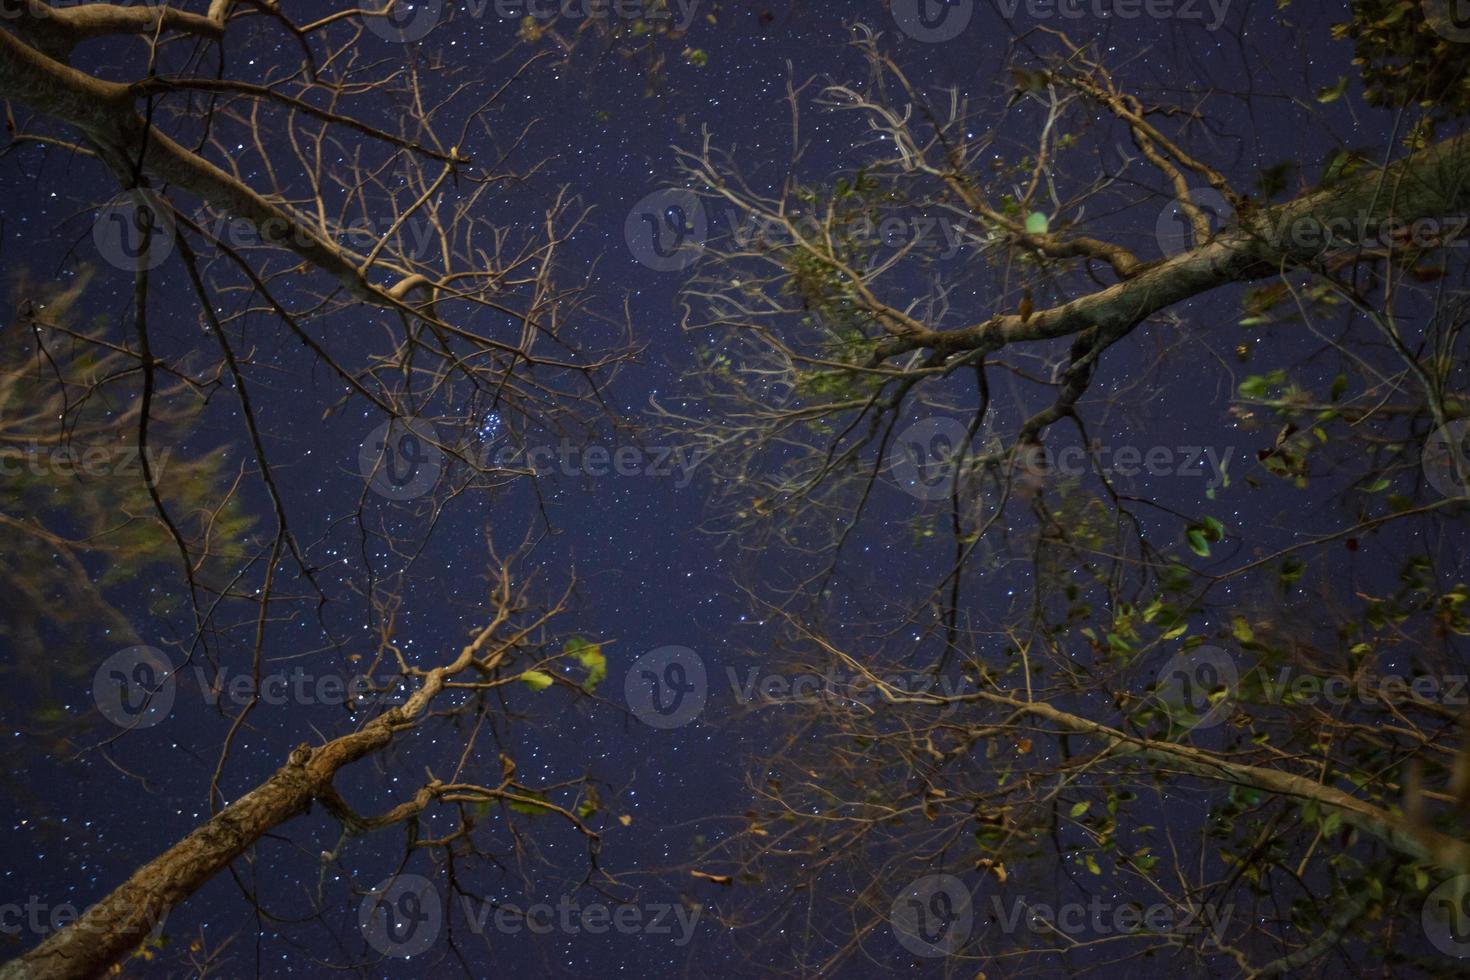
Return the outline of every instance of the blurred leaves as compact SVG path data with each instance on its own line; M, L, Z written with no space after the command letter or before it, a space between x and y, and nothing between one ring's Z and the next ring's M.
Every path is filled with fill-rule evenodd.
M139 453L142 377L127 338L118 336L114 316L99 316L82 326L91 271L84 269L67 283L37 283L17 275L9 289L14 312L0 359L0 515L8 545L0 554L0 577L10 598L8 615L0 620L0 637L15 653L6 670L27 677L39 721L56 718L53 690L61 679L83 676L95 667L99 639L117 648L138 641L137 620L186 610L189 600L180 569L180 550L152 501L143 463L148 459L160 500L192 555L196 579L207 583L237 558L254 522L233 492L237 476L225 450L191 448L210 383L159 371L150 414L148 456ZM123 586L135 603L139 593L151 597L146 607L120 609Z

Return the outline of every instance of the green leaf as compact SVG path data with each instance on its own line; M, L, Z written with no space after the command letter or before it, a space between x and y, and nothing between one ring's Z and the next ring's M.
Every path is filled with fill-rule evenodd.
M1193 552L1201 557L1209 557L1211 552L1209 543L1201 530L1192 528L1187 531L1186 537L1189 547Z
M1283 586L1290 586L1300 579L1305 570L1305 562L1299 559L1289 557L1283 561L1280 573L1280 581Z
M606 658L601 649L601 644L591 642L580 636L575 636L567 640L563 651L587 670L587 676L583 683L584 689L591 693L607 677L607 665Z
M1090 854L1085 856L1085 863L1088 870L1095 875L1101 875L1101 869L1096 859L1093 855Z
M1242 643L1249 643L1254 641L1254 635L1253 630L1244 618L1237 616L1232 620L1232 634L1236 640Z
M550 687L554 682L554 677L544 672L536 670L529 670L522 673L518 678L534 690L540 691Z
M1090 807L1090 801L1083 801L1074 804L1069 810L1069 814L1073 819L1080 817L1086 813Z
M585 820L595 815L600 810L601 802L595 786L588 785L588 795L579 804L576 812L579 818Z
M553 811L543 802L535 802L547 800L544 795L535 791L523 791L522 795L529 798L524 800L510 800L508 805L511 810L531 816L543 816Z
M1335 85L1323 88L1317 93L1317 101L1323 104L1327 104L1335 101L1341 97L1345 91L1348 83L1348 75L1341 76Z
M1029 214L1026 220L1025 229L1028 234L1037 235L1043 235L1048 232L1049 224L1049 220L1046 214L1038 211Z

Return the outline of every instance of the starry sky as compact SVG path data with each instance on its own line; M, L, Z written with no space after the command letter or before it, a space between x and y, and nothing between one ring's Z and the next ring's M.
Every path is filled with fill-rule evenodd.
M606 644L609 700L618 702L627 668L644 653L669 645L697 650L716 679L704 718L672 731L655 730L612 705L516 696L496 738L517 759L522 777L545 784L593 773L602 783L607 822L599 864L653 903L691 896L716 908L727 893L677 870L734 827L749 804L747 758L762 746L760 725L736 716L724 672L760 663L768 637L731 580L747 557L703 531L705 484L677 473L597 476L550 472L536 486L458 499L433 530L405 585L397 638L409 653L456 649L483 611L487 534L510 546L530 529L537 539L526 559L551 589L577 575L573 628ZM638 60L580 54L562 66L548 58L510 88L498 127L529 130L519 158L544 161L537 176L508 200L501 220L532 222L555 187L569 184L592 211L561 260L586 271L606 310L626 309L640 354L612 378L606 392L615 413L637 422L652 401L687 409L694 341L679 329L679 272L649 269L626 233L634 204L677 181L672 146L693 146L703 131L750 165L756 181L777 181L791 148L783 100L789 78L850 77L862 67L847 42L853 18L872 23L917 85L958 88L974 99L1005 98L1007 52L1029 22L1002 16L1005 4L981 2L960 37L931 43L904 36L884 2L739 4L712 24L698 18L685 41L707 57L683 59L674 45L656 87ZM83 907L207 816L208 780L229 722L186 677L167 721L119 739L103 720L59 746L18 725L10 733L12 821L0 849L0 899L34 895ZM1242 181L1280 160L1316 161L1337 145L1382 145L1392 120L1348 104L1325 111L1278 94L1315 92L1350 72L1351 47L1328 37L1342 4L1292 4L1285 24L1274 0L1234 0L1223 28L1090 16L1063 25L1076 41L1093 40L1121 82L1143 97L1189 104L1208 88L1210 123L1198 133L1216 165ZM392 831L357 842L326 870L317 853L335 847L334 823L319 810L294 822L171 915L166 931L179 945L198 937L211 950L233 934L220 976L324 976L361 956L357 896L395 869L403 837ZM350 515L360 492L359 449L380 418L359 403L318 422L336 392L276 334L258 334L259 412L301 535L325 569L355 562ZM763 975L711 912L687 946L651 935L498 936L432 968L437 974L578 976ZM78 162L58 176L56 159L31 151L1 158L4 264L64 280L91 258L94 208L114 192L98 169ZM502 859L465 870L465 887L507 903L577 893L585 903L586 847L575 835L550 827L529 845L495 832ZM1232 445L1218 390L1203 397L1177 369L1102 430L1116 440L1167 411L1170 444ZM276 769L292 746L344 725L341 706L317 706L253 723L238 739L221 787L228 800ZM413 48L459 67L503 77L515 27L491 14L453 16ZM904 534L877 533L854 544L853 607L869 615L862 589L933 571ZM413 733L399 751L416 765L362 766L342 782L357 794L412 789L422 767L457 751L454 736ZM154 601L178 582L158 574L126 584L122 606L137 618L141 642L174 650L185 621L157 614ZM269 655L290 666L332 646L315 616L292 613L269 630ZM802 166L812 174L836 173L857 163L850 124L813 126ZM363 602L345 589L324 617L349 647L368 638ZM235 403L220 397L196 437L200 445L244 444ZM116 317L128 307L129 277L106 269L86 299L93 314ZM57 698L68 713L92 717L91 676L83 673ZM369 957L361 976L424 976L423 965ZM1116 384L1152 353L1120 349L1098 384ZM183 282L163 276L154 300L162 311L192 303ZM1225 520L1272 520L1280 504L1233 501ZM1236 300L1206 300L1179 313L1190 318L1232 317ZM659 447L660 434L605 430L602 444ZM1151 487L1162 503L1187 507L1198 486ZM979 282L953 300L985 312L997 302ZM477 431L486 446L502 440L504 419L486 410ZM1289 337L1262 341L1261 359L1292 355ZM896 494L881 504L901 524L912 502ZM402 45L369 37L374 55L402 58ZM87 655L99 659L124 645L104 633ZM17 713L32 694L21 684L1 695ZM806 570L795 565L762 571L776 579ZM251 54L266 63L287 53L265 47ZM34 940L0 936L0 952ZM192 313L168 328L183 338ZM1135 216L1131 235L1152 234ZM246 499L265 506L258 487Z

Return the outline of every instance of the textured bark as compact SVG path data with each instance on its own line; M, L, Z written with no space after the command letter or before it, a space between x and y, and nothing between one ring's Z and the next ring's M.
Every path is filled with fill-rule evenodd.
M929 331L917 345L942 350L998 349L1008 343L1062 337L1097 326L1104 334L1124 331L1157 312L1224 285L1267 277L1317 257L1313 229L1335 228L1338 240L1355 240L1360 229L1376 236L1382 224L1394 220L1406 223L1427 218L1447 221L1470 215L1470 133L1421 150L1385 168L1368 170L1284 204L1252 210L1236 219L1208 243L1165 260L1142 266L1122 282L1023 318L1017 314L1001 315L970 327L952 331Z
M1097 758L1152 763L1179 772L1214 781L1255 788L1277 796L1315 802L1326 810L1337 812L1344 823L1381 840L1393 848L1453 875L1470 873L1470 844L1413 822L1408 819L1328 785L1282 770L1232 762L1214 753L1183 744L1141 738L1040 702L1029 702L1000 695L981 693L976 698L1005 705L1052 723L1065 730L1105 740L1109 745Z
M340 769L388 745L395 732L409 728L442 689L447 678L468 668L489 641L499 618L449 664L424 672L422 684L401 707L384 712L357 731L313 748L301 745L282 769L144 866L70 925L48 937L34 949L0 967L0 980L75 980L99 976L140 944L157 922L272 829L305 811L315 798L338 800L331 781Z
M135 93L130 86L97 79L56 60L7 31L0 28L0 91L7 98L76 128L92 143L111 168L126 180L140 161L142 172L157 182L170 184L195 195L221 213L247 220L266 242L280 245L334 277L357 298L375 305L398 306L396 297L371 283L337 246L325 239L286 208L272 202L236 178L152 128L133 108Z
M389 743L397 713L382 715L359 732L334 740L309 752L298 748L290 763L153 860L141 867L125 882L73 922L24 955L0 967L0 980L34 980L40 978L88 978L102 975L115 962L135 948L167 914L273 828L306 811L312 800L329 789L335 771Z

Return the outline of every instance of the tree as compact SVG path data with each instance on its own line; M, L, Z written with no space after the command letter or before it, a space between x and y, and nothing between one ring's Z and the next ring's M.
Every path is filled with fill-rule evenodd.
M754 806L680 875L728 891L721 909L757 967L804 974L925 957L944 973L1082 970L1135 960L1249 975L1293 974L1362 956L1431 974L1464 943L1470 765L1459 707L1467 590L1455 536L1466 514L1463 224L1470 142L1437 131L1459 112L1457 71L1405 71L1404 51L1459 55L1416 3L1364 4L1340 33L1357 42L1369 98L1412 115L1386 146L1335 145L1320 163L1285 158L1256 172L1221 150L1227 114L1203 84L1178 100L1140 94L1102 51L1041 27L1016 40L1002 91L931 91L904 68L904 43L857 28L855 58L790 89L791 159L774 171L707 138L686 153L677 210L727 217L685 288L684 324L702 343L686 404L656 411L713 473L710 527L738 544L756 619L790 670L828 679L769 735L749 774ZM94 323L93 282L76 268L16 296L25 341L0 360L8 407L0 435L56 446L125 439L144 466L80 491L52 469L3 485L26 533L82 565L0 567L134 636L174 634L164 670L97 675L141 696L120 726L83 752L130 744L179 665L202 665L206 691L244 675L246 697L220 700L205 818L107 893L79 920L0 969L0 977L94 976L150 946L159 917L227 874L263 924L386 906L373 882L422 856L458 896L476 890L475 870L506 868L529 879L552 838L586 856L578 884L625 895L601 860L608 785L584 768L566 780L529 776L522 750L558 728L541 713L595 696L609 669L601 644L567 628L577 577L543 551L544 516L510 548L501 507L482 602L455 608L422 558L434 534L467 534L466 504L540 493L532 472L486 457L484 431L501 428L512 445L586 433L607 420L603 382L636 346L625 317L605 312L590 270L568 268L565 243L587 218L574 189L548 188L499 112L523 85L631 59L655 92L672 65L720 59L717 36L657 20L531 19L509 58L457 74L429 46L395 46L433 21L399 1L301 23L276 4L212 0L205 11L25 1L0 23L0 80L10 113L4 162L48 187L117 186L93 230L126 310ZM362 679L345 702L274 711L259 685L282 655ZM293 429L375 427L344 486L287 451ZM123 608L88 558L96 554L153 577L167 555L179 608ZM278 845L318 881L289 909L241 868ZM1106 897L1110 933L1035 925L1037 899L1075 905ZM812 171L807 139L814 118L854 152L850 168ZM399 624L427 611L463 633L428 653L409 645ZM1349 82L1253 95L1327 114ZM42 651L75 623L47 614L19 624ZM265 781L242 779L244 753L276 749L281 766ZM284 406L275 379L311 375L310 398ZM214 950L188 950L192 973L221 972ZM733 12L764 25L796 3ZM372 953L344 942L341 959L368 969ZM452 933L436 952L470 969ZM176 438L185 444L168 468L150 465Z
M11 329L26 339L0 350L0 399L5 468L3 524L20 544L0 559L0 572L9 594L24 598L0 626L0 635L15 653L11 681L34 691L36 728L55 737L74 728L55 691L59 679L73 681L96 670L87 646L107 635L130 645L143 642L119 607L119 586L142 575L168 572L180 558L173 540L157 526L146 473L154 475L162 507L185 525L177 528L208 578L230 564L235 543L247 537L254 521L233 493L226 451L218 446L188 457L174 452L196 428L206 385L187 376L174 377L156 392L151 420L161 448L146 460L136 449L139 401L127 382L135 361L108 345L102 325L78 325L77 307L95 272L84 267L68 287L37 286L18 276L14 286L18 316ZM162 607L177 599L168 593L154 599Z
M216 696L228 670L256 682L242 703L221 702L226 729L207 788L211 815L190 835L166 847L82 916L0 970L4 977L96 976L137 948L165 913L287 822L317 805L338 822L342 842L321 863L341 871L343 846L372 831L396 827L441 866L523 846L516 823L541 814L562 820L596 863L598 810L593 777L543 785L517 775L515 734L500 725L525 699L587 696L606 673L600 647L560 625L576 578L568 571L537 575L520 563L536 536L511 549L490 544L484 601L475 611L444 610L471 628L457 649L421 654L396 644L396 624L416 555L461 495L502 491L527 473L489 458L480 438L489 418L516 445L549 434L574 437L603 418L599 379L627 353L625 323L601 314L559 253L585 214L565 188L528 193L540 165L517 154L523 135L497 126L499 101L546 58L537 54L450 84L448 99L425 98L422 76L442 65L368 54L398 29L391 10L347 10L304 24L274 5L213 0L204 14L169 6L53 5L28 0L7 13L0 34L0 79L12 127L6 154L43 172L109 179L123 192L101 210L97 247L130 281L126 313L89 330L68 326L44 289L24 295L18 322L35 342L9 351L6 393L28 385L29 414L5 421L47 445L124 438L145 463L113 489L64 490L52 471L5 487L13 503L39 512L70 492L74 537L36 520L22 523L61 555L96 546L136 564L168 552L186 626L175 639L182 664L206 665ZM364 450L362 478L344 519L304 510L291 466L281 466L284 431L269 393L276 355L289 342L295 368L318 376L320 425L332 425L350 408L385 428ZM258 686L283 642L319 669L352 673L363 682L335 712L298 712L273 730ZM147 465L163 442L177 435L190 396L230 424L236 455L191 455L166 468ZM235 792L237 748L269 731L311 731L270 779ZM414 784L407 796L364 774L339 790L338 775L369 756ZM97 580L75 562L48 576L103 608ZM125 527L98 527L112 502L129 513ZM40 590L48 580L26 566L4 571ZM106 396L113 406L100 431L84 423ZM146 683L144 706L169 683L167 667ZM443 736L443 744L406 738L425 729Z
M718 227L685 287L684 326L701 344L691 410L663 410L666 424L705 456L714 494L710 528L742 544L755 610L792 672L842 678L792 716L750 772L759 803L741 831L706 857L755 892L737 921L761 937L752 956L803 975L868 958L940 957L944 973L1090 968L1168 955L1168 966L1258 977L1325 968L1330 954L1434 973L1444 961L1421 937L1420 919L1459 939L1470 852L1462 827L1470 792L1470 742L1462 729L1467 587L1455 531L1463 528L1466 489L1463 216L1470 206L1470 144L1462 134L1433 142L1428 122L1392 151L1337 147L1317 169L1289 160L1250 178L1211 160L1209 103L1150 103L1130 93L1092 48L1040 27L1013 46L1010 91L993 100L919 87L871 30L856 34L866 77L790 88L791 161L774 176L719 150L712 136L682 154L684 191ZM1036 900L1085 902L1101 893L1115 907L1160 905L1166 923L1100 934L1028 927ZM1153 449L1169 477L1186 442L1213 450L1207 479L1139 482ZM820 138L858 147L841 173L811 172L804 150ZM1224 388L1230 405L1208 432L1181 439L1178 429Z

